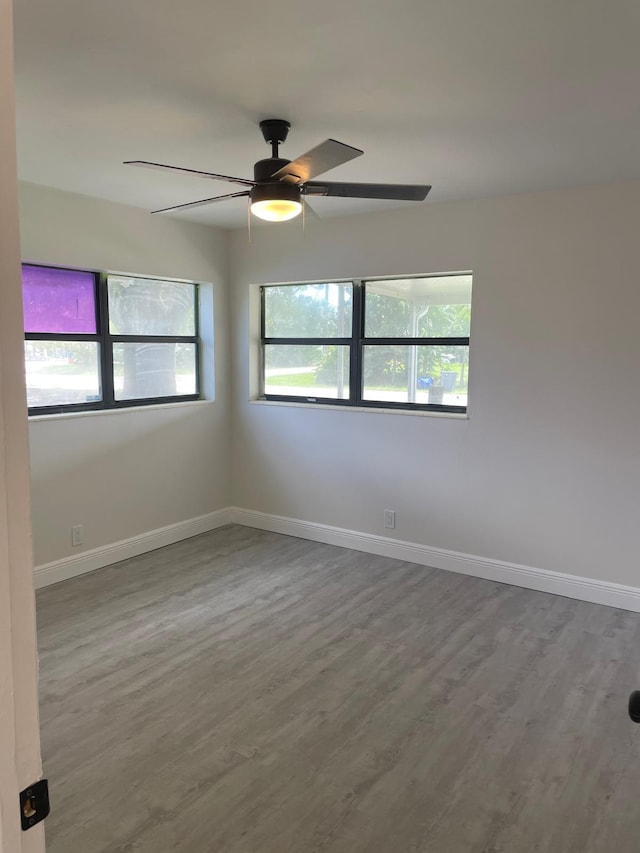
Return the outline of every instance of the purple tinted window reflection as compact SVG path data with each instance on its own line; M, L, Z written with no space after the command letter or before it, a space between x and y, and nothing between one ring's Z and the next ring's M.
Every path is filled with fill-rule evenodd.
M94 277L92 273L27 265L23 265L22 272L25 332L37 333L96 334L96 317L94 287Z

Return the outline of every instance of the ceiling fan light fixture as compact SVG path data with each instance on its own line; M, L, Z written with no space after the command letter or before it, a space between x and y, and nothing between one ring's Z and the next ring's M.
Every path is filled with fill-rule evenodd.
M264 220L277 222L286 221L294 218L300 214L302 210L302 206L300 202L274 199L255 202L251 203L251 210L253 214Z
M251 206L251 212L258 217L266 221L279 222L286 221L294 218L302 212L301 194L299 186L271 182L254 186L250 192Z

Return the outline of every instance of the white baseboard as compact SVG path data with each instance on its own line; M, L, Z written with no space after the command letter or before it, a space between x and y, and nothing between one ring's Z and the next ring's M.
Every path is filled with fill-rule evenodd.
M168 545L231 523L231 512L227 508L170 525L124 540L35 567L35 589L44 587Z
M471 555L342 528L233 507L230 511L231 522L238 524L343 547L508 584L640 613L640 588L633 587Z
M35 587L41 588L174 543L228 524L233 523L342 547L490 580L640 613L640 588L633 587L466 554L357 531L235 507L231 507L151 531L137 536L36 567L35 572Z

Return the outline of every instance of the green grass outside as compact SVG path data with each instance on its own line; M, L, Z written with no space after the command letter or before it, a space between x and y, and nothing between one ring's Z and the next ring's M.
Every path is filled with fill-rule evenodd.
M71 364L63 364L53 365L41 368L37 372L42 375L81 375L96 369L79 364Z
M44 367L36 372L41 375L57 375L61 376L90 374L95 372L95 365L85 365L84 364L61 364ZM193 368L179 368L175 370L175 375L189 375L193 374ZM124 373L123 367L116 364L114 368L114 376L118 377L122 377ZM286 377L279 377L283 381ZM278 384L286 384L286 382L281 382Z
M316 377L314 372L311 371L307 373L278 375L272 376L267 378L267 384L271 385L301 387L309 387L316 384Z
M319 384L322 385L330 385L330 382L320 383L316 382L316 377L315 372L311 371L306 373L277 375L268 377L267 382L267 386L284 386L296 388L307 387L314 387ZM389 391L399 391L406 390L406 385L376 384L367 386L370 390ZM460 370L454 366L452 370L458 373L458 379L452 393L463 392L458 387L460 376Z

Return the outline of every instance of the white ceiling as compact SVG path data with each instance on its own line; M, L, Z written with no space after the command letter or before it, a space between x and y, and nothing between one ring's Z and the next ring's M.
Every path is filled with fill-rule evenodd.
M434 184L428 202L640 178L640 3L636 0L312 0L92 0L15 0L17 123L20 179L150 209L239 190L235 185L123 166L122 160L143 159L251 178L253 162L270 155L256 123L271 116L289 120L293 127L281 155L292 159L329 136L365 150L365 155L328 173L335 180ZM182 213L182 218L230 227L247 222L244 198ZM313 205L321 216L403 206L410 203L316 198Z

